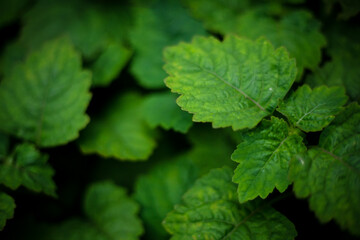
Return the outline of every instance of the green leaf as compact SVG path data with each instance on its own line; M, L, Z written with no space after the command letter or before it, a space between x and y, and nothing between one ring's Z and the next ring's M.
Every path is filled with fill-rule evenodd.
M281 192L285 191L290 183L288 177L289 163L292 157L306 150L305 146L302 142L302 137L297 134L294 130L290 128L284 120L272 117L270 121L264 119L260 126L254 130L244 135L243 142L239 145L232 155L231 159L239 164L234 173L232 181L239 184L237 189L239 200L242 203L251 200L259 196L264 199L276 188Z
M183 133L186 133L192 125L191 115L183 111L177 106L176 101L176 96L168 92L163 92L161 93L155 93L148 95L144 101L143 107L144 117L149 126L153 128L160 126L166 130L173 129L176 131Z
M345 89L340 87L333 87L329 88L325 86L322 86L312 89L307 85L303 85L297 89L295 93L291 94L289 98L282 102L276 110L286 116L293 125L306 132L311 132L320 131L329 124L342 109L342 106L346 103L348 98L345 94Z
M285 48L274 49L270 43L264 39L253 41L230 35L222 43L212 37L195 37L191 43L181 43L176 46L167 48L165 52L165 69L170 76L166 80L166 85L174 92L181 94L177 102L182 109L194 114L193 121L202 122L212 122L214 128L231 126L235 130L254 127L265 117L272 113L280 100L284 97L294 81L296 73L295 61L289 58Z
M76 240L80 239L87 240L111 240L115 239L132 240L137 240L143 232L141 222L137 215L139 208L138 204L132 199L127 196L125 190L110 182L98 182L91 185L87 190L85 195L84 208L86 219L80 219L74 218L52 226L45 228L46 237L43 239L64 240Z
M181 157L174 161L159 164L152 169L148 174L139 177L135 186L135 193L134 198L142 205L141 215L145 225L147 235L151 238L157 240L164 239L168 239L168 235L161 224L162 220L165 218L166 214L172 210L174 205L180 203L182 196L185 192L195 181L198 176L196 167L184 157Z
M16 206L14 201L13 198L8 195L4 193L0 192L0 231L3 230L4 227L6 223L6 220L9 219L13 218L14 212L14 210Z
M91 97L89 92L90 82L90 73L81 69L81 60L79 54L75 51L70 43L65 39L61 38L45 44L40 50L32 53L28 57L26 62L16 65L9 76L6 76L0 84L0 123L0 129L23 139L33 141L38 145L44 147L54 146L66 143L78 137L78 131L85 127L89 120L85 112Z
M14 190L18 188L20 185L24 185L27 188L36 192L43 192L48 195L56 197L55 191L56 187L54 182L52 178L55 172L51 166L47 163L48 157L47 155L42 155L34 146L30 144L24 143L25 144L18 145L10 156L6 157L4 163L0 165L0 183L1 183Z
M108 45L104 51L95 62L92 67L93 75L93 86L106 86L110 84L112 80L116 78L116 77L123 68L130 58L131 54L131 51L120 44L116 43Z
M81 135L80 144L81 150L85 153L96 153L106 157L113 157L122 160L146 160L151 154L156 144L150 131L142 116L141 106L144 100L136 93L126 93L111 102L111 103L103 113L98 115L102 117L94 118L89 125Z
M239 23L232 32L237 34L254 40L261 36L265 36L276 47L284 46L289 52L290 56L295 58L298 70L298 74L297 78L300 79L305 69L315 70L321 60L321 49L326 45L326 40L320 31L320 23L312 17L311 13L303 10L291 11L283 16L278 20L271 16L261 10L255 8L253 11L248 11L240 16Z
M124 189L119 187L112 183L108 182L101 182L93 184L89 187L85 195L84 210L86 214L91 221L96 226L110 239L121 239L128 240L137 239L143 232L141 222L136 215L139 210L138 204L133 200L126 196L126 193Z
M294 190L296 195L302 198L309 197L310 207L315 213L321 222L327 222L333 219L340 224L341 227L347 229L352 233L356 235L360 235L360 161L359 153L360 149L360 108L357 103L353 103L346 108L321 134L319 146L311 148L308 153L297 156L291 163L289 176L294 182Z
M229 168L214 169L208 174L196 181L193 187L188 190L183 197L182 204L176 205L173 211L168 214L163 223L167 231L173 235L171 239L176 240L180 239L184 240L201 239L242 239L246 240L269 239L276 240L293 239L297 235L293 224L285 217L261 201L254 201L244 204L239 204L236 193L236 185L231 182L232 172Z
M205 35L206 33L201 24L190 17L186 9L184 9L178 1L159 1L149 7L137 7L134 11L134 26L130 34L130 40L135 51L135 55L130 69L132 73L141 86L152 89L165 87L164 82L166 75L162 68L163 64L162 53L164 47L176 44L182 41L189 41L195 35Z

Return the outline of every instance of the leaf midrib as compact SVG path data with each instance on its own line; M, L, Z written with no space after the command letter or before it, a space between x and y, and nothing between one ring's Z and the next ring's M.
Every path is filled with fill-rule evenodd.
M214 72L203 68L200 66L199 66L202 70L212 75L221 81L235 90L241 94L247 99L248 99L256 105L261 110L265 112L267 111L257 102L245 93L245 92L231 84L231 83L227 81L220 76Z
M39 112L40 117L38 123L36 133L36 141L37 145L41 145L41 141L42 129L43 125L45 108L46 108L49 95L49 90L51 87L52 83L55 78L57 74L53 71L55 71L54 68L51 72L49 79L49 80L46 81L46 84L44 88L44 92L43 97L41 102L40 113Z
M314 107L314 108L307 112L300 118L299 119L299 120L294 124L298 126L299 124L304 118L305 117L313 112L319 107L327 104L323 103L322 103L317 105Z
M319 150L324 153L331 156L332 158L336 160L351 171L352 173L353 171L355 175L356 174L359 178L360 176L360 171L345 161L340 157L331 152L326 150L326 149L319 147L318 148Z
M204 68L198 64L197 64L186 59L183 59L192 64L193 64L203 71L214 76L216 78L228 86L229 86L241 94L247 99L248 99L253 103L261 110L265 112L267 112L265 108L263 107L257 102L252 98L245 93L245 92L233 85L229 82L224 79L216 73L207 69Z

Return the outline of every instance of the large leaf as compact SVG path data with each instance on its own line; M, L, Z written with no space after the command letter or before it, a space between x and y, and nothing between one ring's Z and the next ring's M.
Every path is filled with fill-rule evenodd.
M15 202L14 202L13 198L6 194L2 192L0 192L0 231L3 230L4 227L6 223L6 220L9 219L13 218L15 206Z
M289 52L291 57L296 58L298 73L298 80L300 79L305 68L315 70L321 59L321 49L325 46L326 42L325 38L320 31L320 23L312 17L311 13L303 10L296 10L292 11L283 7L274 1L270 3L266 1L251 1L233 1L214 1L194 0L196 1L188 0L190 8L195 16L204 21L205 26L211 30L224 34L234 33L254 40L264 35L276 47L285 46ZM299 1L291 1L294 3Z
M1 129L22 139L34 141L37 145L45 147L64 144L78 137L79 130L85 127L89 120L85 112L91 96L89 92L90 82L90 73L81 69L81 60L79 55L73 48L68 40L61 38L48 43L39 50L30 54L25 63L17 64L9 75L1 82L0 87L0 129Z
M143 6L135 8L134 13L135 23L130 34L130 38L132 45L135 50L135 55L131 67L131 72L142 86L146 88L161 88L165 87L164 82L166 75L162 68L163 64L162 53L164 47L176 44L181 41L189 41L195 35L205 35L206 33L200 23L192 19L187 12L178 1L171 0L159 1L147 7Z
M171 211L174 205L180 203L182 195L190 188L197 178L198 176L197 170L191 162L184 157L180 157L174 161L159 164L155 167L147 174L138 178L135 189L135 199L142 205L141 215L144 222L147 234L149 238L158 240L163 239L168 239L168 235L161 224L167 213Z
M153 128L157 126L160 126L167 130L172 129L182 133L186 133L192 125L191 115L183 111L177 106L176 101L176 97L173 93L165 92L163 93L154 93L148 96L144 101L143 109L144 113L144 117L148 124Z
M284 48L274 49L272 45L264 39L253 41L230 35L222 42L212 37L195 37L191 43L181 43L176 46L167 48L164 55L166 62L165 69L170 76L166 80L166 85L174 92L181 94L177 102L182 109L194 114L193 121L204 122L212 122L213 127L223 127L232 126L234 130L254 127L265 117L272 113L280 100L284 97L294 81L296 73L295 61L289 58L288 54Z
M34 146L30 144L25 143L17 146L12 154L6 157L4 162L0 166L0 183L1 183L14 190L18 188L21 185L23 185L29 189L38 192L43 192L51 196L56 196L55 190L56 186L52 178L55 173L51 166L47 163L48 157L47 155L42 155Z
M299 88L290 97L280 104L277 110L288 118L291 123L295 126L306 132L315 131L320 131L329 124L342 109L342 106L346 103L348 98L345 94L345 89L340 87L330 87L322 86L312 89L308 85L304 85Z
M310 207L322 222L327 222L334 218L342 227L347 229L354 234L360 235L360 159L359 155L360 147L360 108L358 104L353 103L332 122L321 134L319 146L310 149L307 154L300 155L291 162L290 169L290 177L294 182L294 190L297 196L302 198L309 197Z
M84 208L86 219L71 219L59 224L45 228L45 235L44 239L65 240L75 240L79 239L86 240L111 240L115 239L130 240L137 240L143 232L143 230L140 219L137 216L137 212L139 211L139 207L137 203L126 195L126 191L122 188L110 182L98 182L91 185L87 190L85 195Z
M228 168L214 169L208 174L196 181L193 187L188 190L183 197L182 204L176 205L173 211L168 214L163 223L167 231L174 236L170 239L177 240L208 239L228 239L234 240L241 239L247 240L268 239L277 240L293 239L296 235L296 231L292 223L285 217L261 201L254 201L244 204L239 204L236 192L236 185L231 182L232 170Z
M127 93L112 101L111 103L105 111L92 121L82 134L80 141L81 150L85 153L97 153L105 157L113 157L122 160L146 160L151 154L156 144L150 131L147 125L144 121L142 114L141 107L143 100L137 93Z
M289 184L288 175L289 163L292 157L306 150L305 146L302 142L302 137L298 135L294 129L290 128L284 120L273 117L271 120L264 120L259 127L243 136L243 141L234 152L231 159L239 164L234 173L233 182L238 183L238 196L241 203L258 197L265 198L276 188L281 192L285 191Z

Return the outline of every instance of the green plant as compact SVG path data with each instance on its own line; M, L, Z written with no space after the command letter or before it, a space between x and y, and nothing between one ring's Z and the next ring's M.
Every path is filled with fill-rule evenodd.
M21 24L18 36L5 38L0 61L0 226L0 237L10 239L175 239L286 239L333 236L337 234L343 239L360 237L360 129L359 84L360 28L355 24L360 10L356 1L323 1L324 6L303 0L251 1L211 0L175 0L131 1L120 3L93 1L22 1L2 3L0 23L2 31L18 29L17 19ZM298 226L300 221L315 222L318 232ZM302 209L303 199L308 199L308 208ZM338 227L327 224L322 231L322 224L334 221Z

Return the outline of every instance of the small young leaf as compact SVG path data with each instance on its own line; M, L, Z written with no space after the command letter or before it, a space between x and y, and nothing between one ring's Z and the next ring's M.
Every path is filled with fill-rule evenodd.
M346 228L352 233L356 235L360 235L360 161L359 153L360 149L360 108L358 104L354 103L347 107L345 111L335 118L331 125L326 128L321 134L319 146L309 150L307 154L300 155L291 162L289 176L294 182L294 190L296 195L302 198L309 197L310 207L322 222L327 222L334 218L339 223L342 228Z
M160 126L167 130L172 129L182 133L186 133L192 125L191 115L183 111L177 106L176 101L176 97L173 93L165 92L163 93L155 93L148 96L144 101L143 107L144 117L148 124L153 128Z
M6 132L26 140L30 140L43 147L55 146L66 143L78 137L79 130L85 127L89 120L85 112L91 97L89 92L90 82L90 73L81 69L81 58L66 39L62 38L45 44L40 50L30 54L25 63L16 65L9 76L6 76L0 84L0 128Z
M345 94L344 88L338 87L333 87L329 88L325 86L318 87L312 90L308 85L303 85L296 90L291 96L280 104L277 110L288 118L291 123L295 126L306 132L320 131L329 124L342 109L342 106L346 103L348 98Z
M113 79L114 79L129 60L131 55L131 51L120 44L116 43L110 43L95 62L92 67L93 75L93 86L100 86L104 87L110 84Z
M80 144L81 150L85 153L97 153L105 157L113 157L122 160L146 160L151 154L156 144L150 131L142 116L141 107L143 100L137 93L127 93L116 99L109 105L105 112L103 112L99 118L94 118L82 134L80 140Z
M224 239L235 240L240 239L251 240L264 240L268 239L277 240L293 239L297 234L293 224L285 217L261 201L254 201L244 204L239 204L236 192L236 185L231 182L232 170L227 168L213 170L203 177L197 180L192 188L191 188L184 194L182 204L176 205L173 211L168 214L163 223L166 229L172 236L171 240L214 239Z
M13 198L6 194L2 192L0 192L0 231L3 230L4 227L6 223L6 220L9 219L13 218L14 212L14 210L16 206L14 201Z
M204 122L212 122L214 128L232 126L234 130L254 127L265 117L272 113L281 99L285 96L295 79L296 72L295 61L289 58L288 54L284 48L274 49L272 45L264 39L253 41L230 35L222 43L212 37L195 37L191 43L181 43L176 46L167 48L164 55L166 63L165 69L170 76L166 80L166 85L174 92L181 94L177 102L182 109L194 114L193 121Z
M165 87L164 82L166 75L162 68L164 63L162 57L162 52L165 47L179 43L181 41L189 41L195 35L206 35L205 30L200 23L191 18L186 10L181 5L178 1L157 1L149 7L137 7L134 11L135 24L130 33L130 40L135 51L135 55L131 67L131 72L142 87L153 89Z
M138 178L136 184L134 197L142 205L141 215L144 221L147 235L156 240L164 239L168 239L168 235L161 225L162 220L165 218L166 214L172 210L174 205L180 203L182 195L190 188L197 178L198 176L196 167L184 157L181 157L175 161L168 162L159 164L155 167L147 174Z
M25 144L18 145L10 156L6 157L4 163L0 165L0 183L1 183L14 190L18 188L21 185L23 185L27 188L36 192L43 192L48 195L56 197L55 189L56 187L52 178L54 174L54 170L52 168L47 162L48 156L46 155L42 155L34 146L30 144L24 143Z
M242 143L238 145L232 156L232 160L239 163L234 173L233 182L238 183L238 196L241 203L251 200L259 196L264 199L273 191L275 187L281 192L285 191L289 184L288 175L289 163L292 157L306 150L305 146L302 142L302 137L290 128L284 120L273 117L270 121L264 119L259 127L245 135Z

